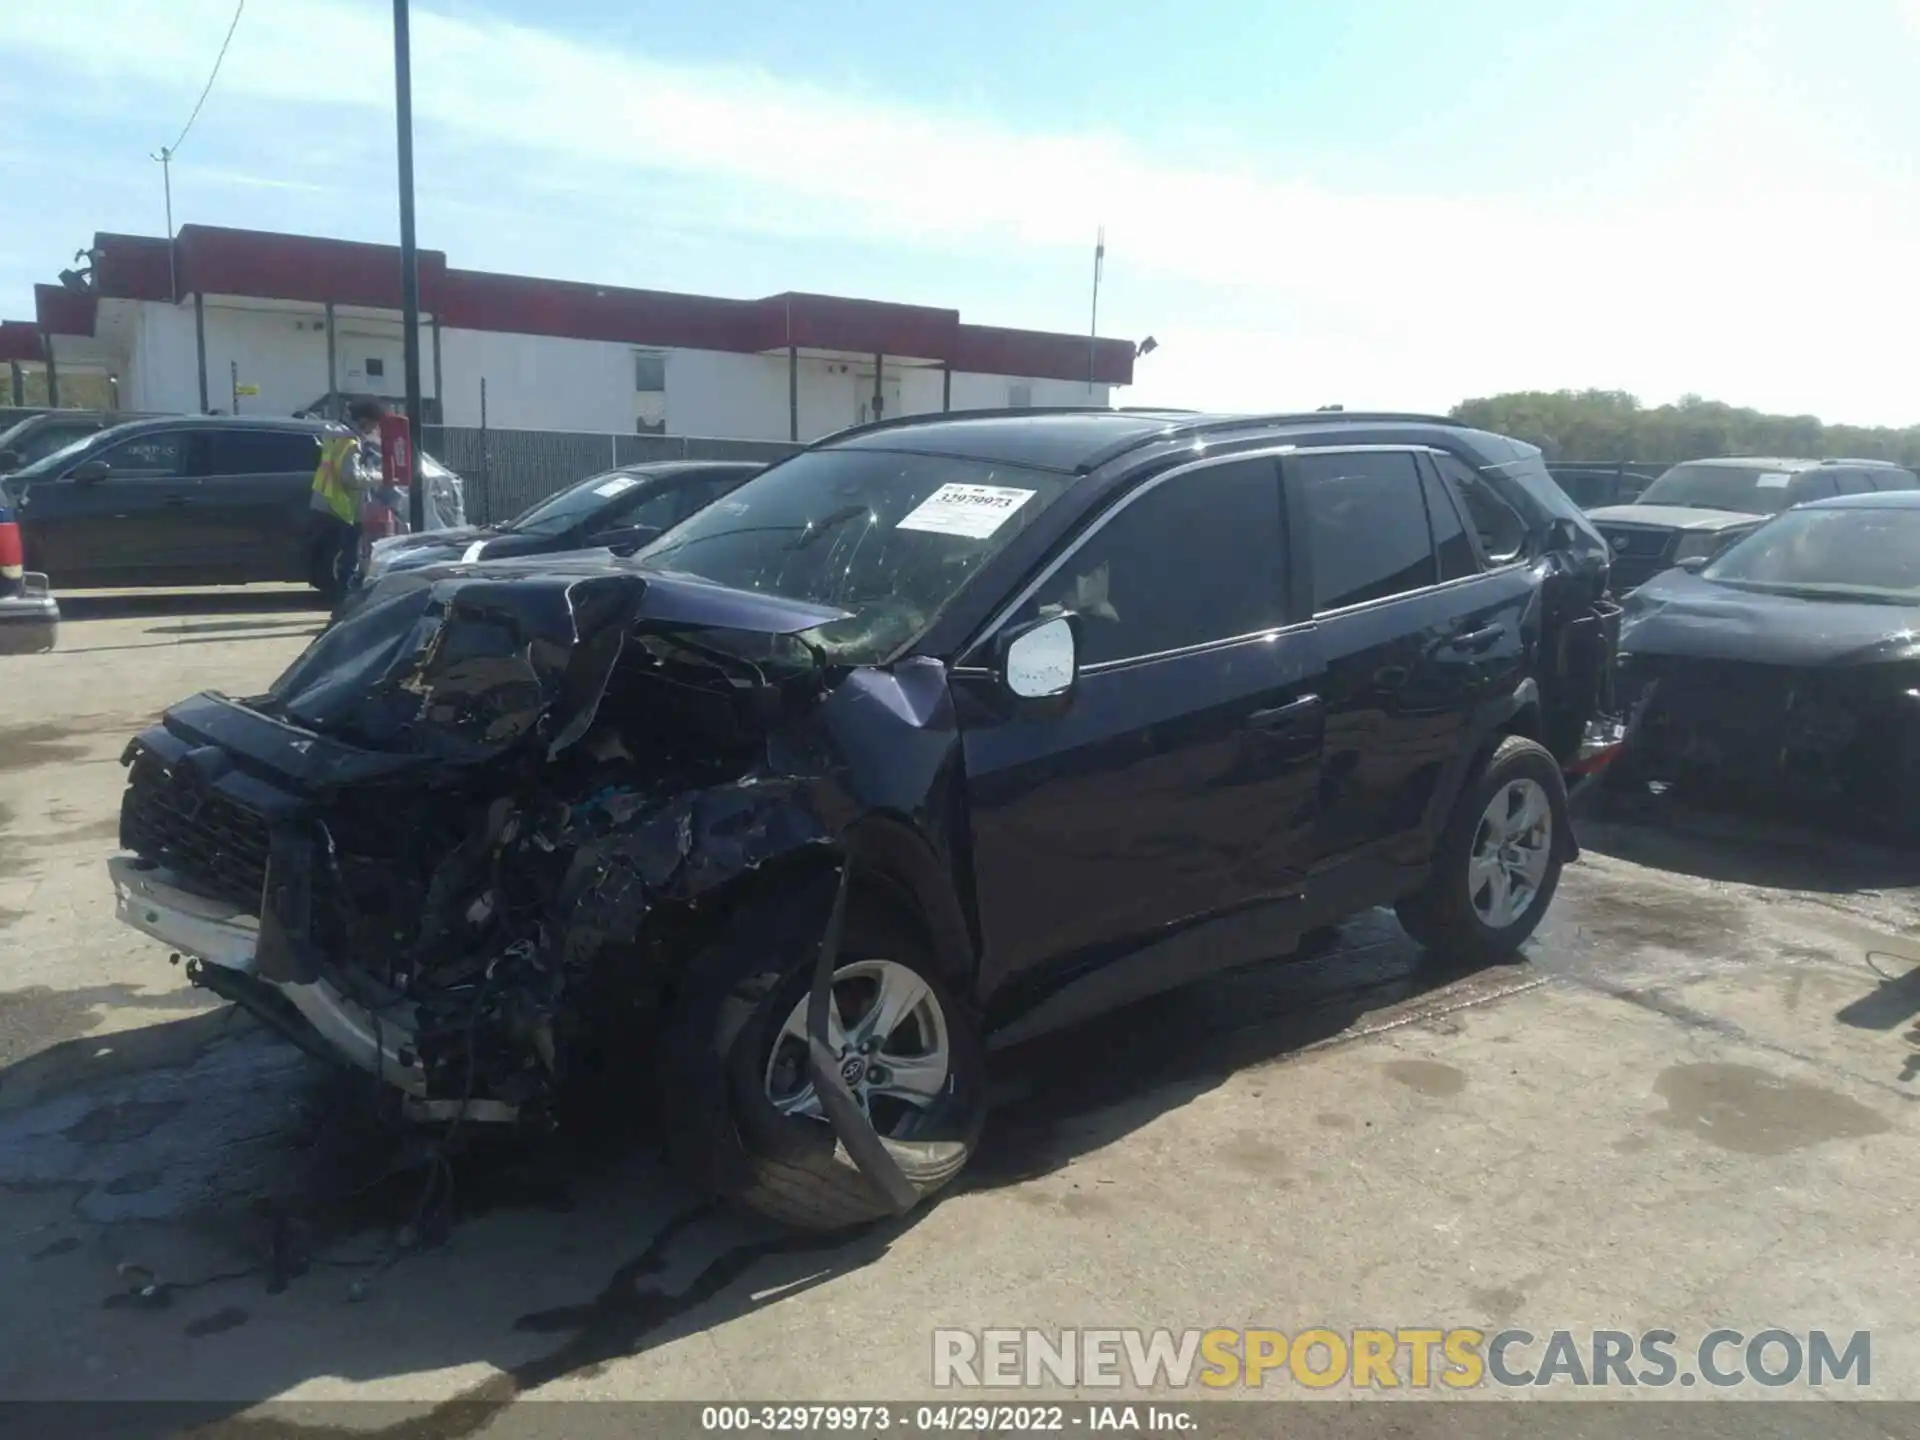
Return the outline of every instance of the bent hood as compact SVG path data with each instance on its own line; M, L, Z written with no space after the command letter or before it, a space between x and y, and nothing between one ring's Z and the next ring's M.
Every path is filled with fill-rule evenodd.
M574 741L589 726L631 630L641 624L790 636L848 616L842 611L610 563L603 555L502 563L394 574L377 582L362 604L322 634L271 687L267 697L278 716L367 749L456 762L482 761L536 735L553 755Z
M1664 505L1624 504L1597 508L1588 512L1588 518L1596 524L1623 523L1689 531L1712 531L1757 525L1771 517L1743 512Z
M1735 589L1683 572L1669 572L1639 589L1628 603L1619 645L1623 652L1712 659L1727 659L1788 666L1869 664L1920 658L1920 609L1840 600L1821 600Z

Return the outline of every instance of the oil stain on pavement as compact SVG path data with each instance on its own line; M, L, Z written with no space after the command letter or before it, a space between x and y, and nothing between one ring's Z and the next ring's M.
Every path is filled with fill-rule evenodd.
M1887 1131L1891 1124L1876 1111L1840 1093L1741 1064L1707 1062L1670 1066L1657 1077L1654 1089L1669 1107L1654 1117L1658 1123L1737 1154L1772 1157L1828 1141L1866 1138Z

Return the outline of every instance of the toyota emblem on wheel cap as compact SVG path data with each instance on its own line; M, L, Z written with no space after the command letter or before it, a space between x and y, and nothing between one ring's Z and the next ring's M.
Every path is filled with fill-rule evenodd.
M865 1072L865 1061L857 1055L845 1060L841 1068L841 1074L844 1081L849 1085L857 1084Z

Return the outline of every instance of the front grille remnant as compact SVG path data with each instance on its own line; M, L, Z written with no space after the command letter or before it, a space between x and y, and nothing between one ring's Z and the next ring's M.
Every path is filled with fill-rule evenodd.
M266 874L268 835L265 819L212 789L179 785L158 758L144 754L134 760L122 804L121 841L124 848L175 871L207 893L251 908L259 903Z

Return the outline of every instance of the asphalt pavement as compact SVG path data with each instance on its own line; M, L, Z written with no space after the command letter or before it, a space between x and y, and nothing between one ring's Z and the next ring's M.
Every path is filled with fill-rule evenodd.
M1523 963L1470 973L1432 968L1384 913L1355 918L1323 954L1239 971L996 1057L994 1112L982 1154L955 1193L920 1214L846 1237L795 1237L699 1203L660 1173L639 1097L616 1097L586 1134L536 1143L484 1142L435 1166L367 1120L357 1087L190 987L162 949L115 923L103 860L114 851L123 744L166 704L197 689L260 690L319 628L324 616L300 591L255 589L196 595L65 596L61 648L50 655L0 659L0 1400L194 1400L223 1433L572 1434L596 1417L645 1430L638 1412L529 1404L540 1400L926 1401L936 1328L1444 1328L1675 1331L1685 1349L1712 1329L1871 1332L1871 1385L1724 1390L1737 1396L1920 1401L1920 1272L1908 1210L1920 1075L1920 856L1653 802L1582 815L1585 847ZM1538 1408L1528 1423L1470 1405L1323 1410L1287 1410L1286 1433L1612 1433L1614 1409ZM1819 1434L1910 1434L1905 1411L1820 1406ZM1619 1421L1620 1433L1697 1433L1700 1411L1683 1406ZM1780 1407L1745 1408L1739 1434L1808 1433ZM1599 1395L1559 1384L1531 1391L1555 1400Z

